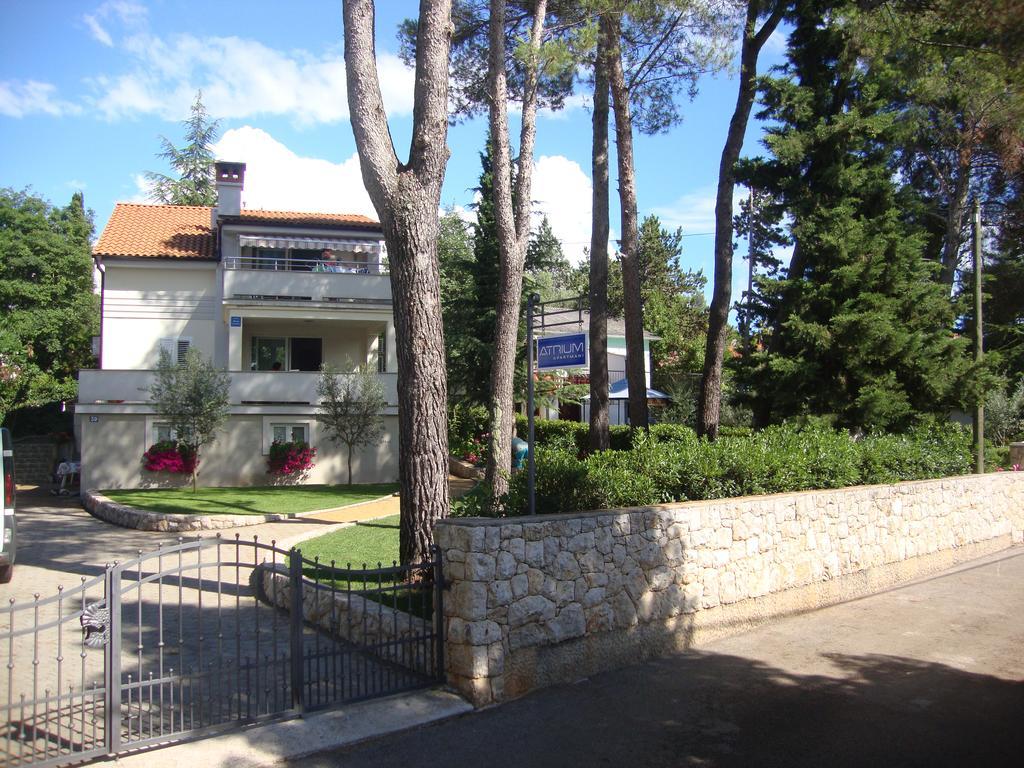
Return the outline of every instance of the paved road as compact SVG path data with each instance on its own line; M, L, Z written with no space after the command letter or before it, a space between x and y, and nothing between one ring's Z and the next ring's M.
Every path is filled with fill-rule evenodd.
M292 768L460 766L745 766L1018 766L1024 762L1024 552L1016 549L871 597L780 621L701 649L542 691L511 703L436 725L292 764Z

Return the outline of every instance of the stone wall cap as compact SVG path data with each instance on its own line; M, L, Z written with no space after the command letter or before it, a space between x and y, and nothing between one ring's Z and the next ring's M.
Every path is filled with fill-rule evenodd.
M442 526L453 525L472 527L486 527L529 524L593 517L612 516L654 512L667 512L679 509L718 507L751 501L773 500L806 497L816 494L841 494L861 492L865 490L893 490L952 481L979 482L996 479L1013 481L1018 475L1024 482L1024 473L1006 472L989 472L982 475L970 474L884 484L849 486L838 488L829 488L704 500L692 500L654 505L561 513L528 515L491 518L487 517L470 517L448 518L437 521L436 525Z

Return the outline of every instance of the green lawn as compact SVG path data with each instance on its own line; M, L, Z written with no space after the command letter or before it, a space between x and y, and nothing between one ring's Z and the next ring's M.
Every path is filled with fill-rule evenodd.
M335 579L329 569L333 560L336 569L355 570L392 566L399 558L399 515L357 523L328 534L301 542L298 546L304 560L318 559L322 567L318 570L314 565L304 564L303 571L305 577L326 585L333 581L337 589L364 594L369 599L413 614L428 620L432 618L433 602L433 587L431 583L410 583L390 575L352 575L351 580L339 574Z
M105 490L100 492L114 501L140 509L161 513L194 514L237 514L241 515L288 514L337 507L374 499L394 493L398 488L397 483L359 485L318 485L222 488L199 488L194 494L190 488L118 490ZM397 557L397 531L396 527L396 553Z
M319 556L321 563L328 565L335 560L335 567L359 569L363 567L376 568L378 563L386 567L399 559L399 515L394 515L349 526L324 535L301 542L298 546L304 558L311 561Z

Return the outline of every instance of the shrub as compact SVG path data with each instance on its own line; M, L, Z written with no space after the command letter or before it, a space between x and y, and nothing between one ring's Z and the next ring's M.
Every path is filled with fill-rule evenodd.
M197 464L196 454L187 447L174 441L162 441L154 444L143 455L142 460L145 470L152 472L167 472L191 475Z
M564 431L555 441L562 440L562 447L539 446L536 458L536 509L539 514L606 508L638 506L675 501L724 498L939 477L967 473L971 467L970 437L962 427L947 423L929 423L918 426L905 435L874 435L857 442L845 432L818 425L802 428L791 425L776 426L747 436L722 438L715 442L698 439L692 431L675 425L662 425L648 433L636 433L630 450L609 450L580 459L574 444L565 445ZM526 473L513 474L502 512L513 516L527 513ZM494 514L494 510L475 508L475 514Z
M267 460L268 474L283 478L294 477L299 477L306 474L315 465L313 460L316 455L316 450L303 441L285 442L274 441L270 447Z

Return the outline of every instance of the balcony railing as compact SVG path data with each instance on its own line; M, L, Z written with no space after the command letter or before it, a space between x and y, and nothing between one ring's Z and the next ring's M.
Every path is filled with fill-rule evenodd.
M317 385L320 374L315 372L267 372L243 371L230 373L229 402L234 405L291 404L318 404ZM149 402L148 392L155 379L155 372L146 370L82 370L79 377L79 404L144 404ZM385 399L389 405L397 405L397 373L378 374L383 385Z
M321 302L347 304L391 304L391 289L386 264L376 260L330 260L259 256L244 256L224 259L224 300Z
M276 272L304 272L340 274L387 274L387 264L379 259L357 259L347 260L322 258L316 259L293 257L289 255L275 256L260 255L233 257L224 259L224 268L230 270L256 270Z

